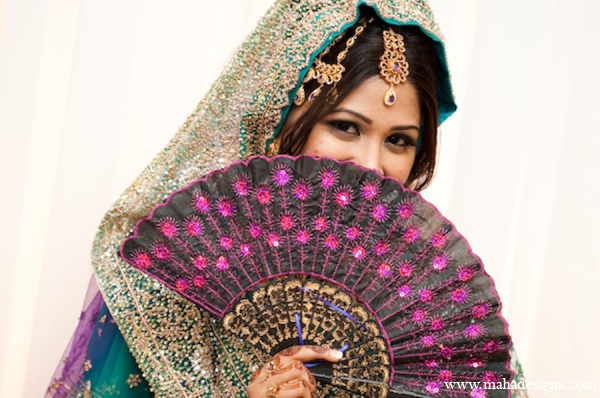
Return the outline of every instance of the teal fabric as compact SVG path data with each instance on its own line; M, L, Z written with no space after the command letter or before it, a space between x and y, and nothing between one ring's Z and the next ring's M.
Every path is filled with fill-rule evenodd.
M142 377L142 373L129 350L125 341L108 310L106 304L103 304L95 324L93 333L88 344L88 364L84 376L84 380L93 396L129 398L136 398L153 397L147 381Z

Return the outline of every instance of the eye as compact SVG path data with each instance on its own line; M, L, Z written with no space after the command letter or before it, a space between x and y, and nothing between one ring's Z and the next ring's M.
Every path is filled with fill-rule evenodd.
M341 120L334 120L329 122L329 125L333 127L333 128L346 134L359 135L359 133L358 126L353 122Z
M413 138L405 134L396 133L387 137L386 142L396 146L416 146L416 144Z

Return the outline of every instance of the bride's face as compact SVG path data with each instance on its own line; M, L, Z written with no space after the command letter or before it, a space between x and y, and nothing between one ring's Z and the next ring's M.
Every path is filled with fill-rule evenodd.
M363 83L353 91L335 108L314 126L302 151L303 154L332 158L343 161L352 161L370 169L375 169L386 175L397 179L405 183L408 178L416 156L416 146L419 135L420 109L416 90L411 84L405 83L395 86L396 100L394 106L386 106L383 101L384 94L390 88L380 77L374 76Z

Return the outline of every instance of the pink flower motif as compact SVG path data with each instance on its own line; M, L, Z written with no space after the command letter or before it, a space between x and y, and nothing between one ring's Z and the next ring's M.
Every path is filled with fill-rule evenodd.
M474 318L479 319L483 319L488 315L490 308L489 310L489 305L485 303L480 303L476 304L472 307L471 312Z
M223 217L229 217L233 216L234 212L234 208L232 204L229 200L225 199L220 199L217 206L219 214Z
M203 270L207 267L208 263L206 257L205 257L201 255L197 255L193 260L194 266L202 270Z
M335 201L339 206L344 207L350 204L351 200L351 194L348 190L344 189L336 194L335 197Z
M220 245L224 250L228 250L232 249L233 245L233 239L227 236L224 236L220 238Z
M385 220L387 215L387 209L384 205L380 204L374 206L371 213L371 217L377 222L381 222Z
M158 259L161 260L167 260L171 258L171 252L170 250L165 244L161 243L154 243L152 246L154 256Z
M181 279L176 282L176 289L180 292L184 292L189 286L188 282L186 280L182 279Z
M479 324L472 324L470 325L469 325L465 328L464 332L467 337L472 339L476 339L480 337L485 334L485 330L483 326Z
M417 228L413 227L408 227L410 228L407 228L403 235L404 237L405 242L411 244L415 242L416 242L419 237L419 231Z
M337 180L337 173L331 170L322 170L320 178L322 187L326 190L332 187L336 184Z
M136 267L143 269L147 269L152 264L150 256L145 252L141 251L137 251L133 253L133 263L134 261Z
M391 266L385 263L381 263L383 264L380 264L377 270L378 275L382 278L384 278L389 277L391 273Z
M483 351L489 354L497 353L496 352L500 349L500 345L497 341L491 340L484 344Z
M206 279L202 276L200 275L193 277L193 283L196 287L200 288L204 287L206 283Z
M303 244L307 244L310 240L310 235L308 231L304 230L299 230L296 234L296 239L298 243Z
M412 317L413 322L417 323L418 324L423 323L426 319L427 315L425 311L418 309L413 312Z
M208 198L204 193L200 192L196 192L193 196L193 205L196 209L198 211L201 213L205 213L209 211L210 209L210 202Z
M325 247L331 250L335 250L338 246L339 244L339 240L335 235L331 234L325 238L325 244L324 242Z
M451 297L454 302L458 303L462 303L467 299L468 295L467 291L463 288L457 288L451 293Z
M419 293L419 297L423 302L427 303L431 301L433 299L434 295L432 290L427 288L423 288Z
M249 226L249 232L252 237L256 239L257 238L261 235L262 231L262 230L259 225L253 224Z
M482 379L482 381L485 383L495 383L493 384L500 382L500 375L494 372L490 371L487 372L486 371Z
M380 242L374 245L374 251L377 256L382 256L386 254L389 248L389 244L386 242Z
M441 318L435 317L431 322L430 326L431 330L436 331L440 331L444 329L445 325L444 321Z
M310 196L311 192L310 193L309 185L305 182L296 182L294 185L293 193L296 198L301 201L307 200Z
M449 360L454 354L454 349L451 347L442 347L440 351L440 355L444 358Z
M476 388L471 391L470 396L472 398L487 398L488 396L487 392L484 389L480 388Z
M448 259L443 255L437 255L433 257L432 261L432 265L433 269L437 271L441 271L445 269L447 267Z
M216 265L217 269L221 270L222 271L226 270L229 268L229 264L228 259L223 256L221 256L217 258Z
M425 366L426 367L431 369L432 368L436 368L438 367L438 363L437 362L435 359L429 359L424 362Z
M443 247L446 243L446 236L441 232L434 234L431 239L431 243L433 247L439 248Z
M273 171L273 178L274 180L276 185L281 186L285 186L291 180L290 173L290 169L286 166L282 164L281 164L276 166L276 167Z
M259 203L263 205L267 205L271 203L272 199L272 195L268 187L259 187L256 191L256 197Z
M469 268L468 268L462 266L458 269L457 276L459 281L465 282L469 281L472 277L473 275L473 271Z
M241 254L246 257L250 256L252 253L252 249L251 245L244 243L242 244L241 244L239 249Z
M439 371L439 380L443 382L448 382L452 381L453 375L453 373L449 370L444 369Z
M403 202L398 208L398 212L397 213L399 217L403 220L408 220L412 215L414 211L413 207L407 202Z
M409 297L411 293L411 289L409 285L402 285L402 286L398 288L397 292L400 298L407 298Z
M327 227L327 220L325 217L319 216L321 217L317 217L314 222L314 226L315 230L319 232L323 232Z
M282 215L280 219L280 225L282 229L282 230L287 231L293 228L294 224L294 218L290 215Z
M432 336L428 335L421 337L421 341L424 347L432 347L434 344L435 346L435 340Z
M194 237L198 237L202 232L203 228L200 219L195 216L192 216L185 221L185 228L188 235Z
M428 382L425 389L426 389L428 393L435 395L439 393L440 391L440 384L437 382L432 381Z
M176 220L170 217L166 217L160 219L157 224L158 227L162 235L170 239L176 236L178 232L178 228Z
M242 197L247 196L250 190L250 186L249 184L248 177L244 175L239 175L234 178L233 186L235 194Z
M356 239L360 236L360 229L356 227L350 227L346 229L346 238L351 241L355 240Z
M401 276L406 278L411 276L413 269L412 265L409 263L401 263L399 267L399 273Z
M370 201L376 198L379 193L379 185L375 183L371 182L367 182L363 184L361 188L361 192L362 196L365 200Z
M366 250L364 247L360 246L353 247L352 254L355 259L360 261L361 260L365 258L366 254Z
M277 234L271 233L270 233L267 238L267 242L269 246L273 248L277 248L280 246L281 242L280 238Z

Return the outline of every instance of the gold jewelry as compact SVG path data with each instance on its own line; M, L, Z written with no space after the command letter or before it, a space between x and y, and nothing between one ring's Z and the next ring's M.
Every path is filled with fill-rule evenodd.
M396 95L393 87L406 81L409 74L409 65L406 59L404 41L402 35L389 28L383 32L384 52L380 58L379 68L381 77L391 86L386 92L384 98L384 103L388 106L392 106L396 100Z
M266 155L270 157L275 156L279 154L279 147L280 149L279 141L280 140L276 139L272 141L267 150L267 151Z
M267 369L266 367L267 372L272 372L278 369L277 363L276 365L273 361L270 361L267 365Z
M267 393L266 397L269 398L276 398L278 391L279 393L280 387L278 384L272 384L267 391Z
M315 61L313 66L309 70L297 92L294 101L297 106L301 106L306 101L306 95L304 85L312 80L316 80L320 85L308 95L308 100L312 102L320 95L324 85L334 85L331 90L334 102L337 98L336 84L340 81L345 70L344 66L341 64L346 57L349 49L354 45L356 40L363 32L367 24L373 20L372 18L361 23L356 27L354 35L346 41L346 47L337 56L337 64L328 64L322 61L322 59L340 39L341 35L335 39L326 47Z

